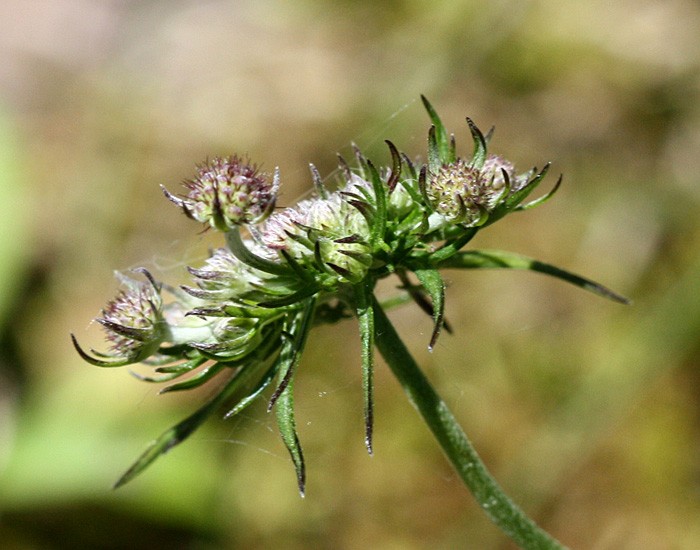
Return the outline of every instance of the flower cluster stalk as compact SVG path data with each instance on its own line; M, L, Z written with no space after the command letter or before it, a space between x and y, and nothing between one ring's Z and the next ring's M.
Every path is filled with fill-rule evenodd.
M550 550L565 548L539 527L509 498L489 472L453 414L426 377L409 352L380 305L375 301L372 306L375 313L377 335L376 340L377 347L409 398L433 434L458 474L486 515L514 541L523 548Z

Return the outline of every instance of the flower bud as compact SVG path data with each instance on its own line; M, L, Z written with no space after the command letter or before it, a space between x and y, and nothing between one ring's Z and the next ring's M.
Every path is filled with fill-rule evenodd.
M271 184L267 174L257 172L257 168L235 155L227 158L215 158L197 167L197 176L183 183L189 191L186 197L180 198L173 195L163 188L166 197L181 208L188 217L209 225L219 230L226 231L240 225L257 223L265 219L274 208L279 181L279 175L276 170Z
M103 327L107 339L111 344L109 353L94 352L97 358L89 356L78 346L77 341L73 338L74 345L82 357L91 363L101 366L116 366L141 362L154 354L169 335L168 325L163 318L163 309L159 286L148 271L142 268L137 270L147 278L146 283L120 275L124 287L112 301L110 301L102 311L102 316L95 319Z
M434 211L449 221L469 225L478 225L487 206L487 201L480 170L472 166L463 159L458 159L455 163L442 165L436 173L430 174L425 190L426 196Z
M273 214L266 220L260 235L263 244L272 249L285 251L297 261L326 275L333 274L332 280L336 282L339 275L342 280L356 282L363 278L372 262L370 250L367 241L369 234L369 228L366 220L360 212L346 200L340 192L334 192L323 198L310 199L302 201L295 206ZM358 178L347 185L344 192L362 184Z
M187 268L194 278L198 288L184 287L182 288L191 295L204 300L224 301L242 296L256 286L262 285L264 281L260 272L254 270L242 262L227 249L220 248L213 251L212 255L205 261L205 265L200 268Z
M434 211L449 221L469 226L481 225L498 205L510 195L526 185L531 174L515 175L513 163L495 155L489 155L480 170L463 159L458 159L453 163L443 165L436 174L431 175L425 189L427 197Z

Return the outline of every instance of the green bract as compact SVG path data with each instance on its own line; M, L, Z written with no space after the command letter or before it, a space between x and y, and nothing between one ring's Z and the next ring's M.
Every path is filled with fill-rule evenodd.
M543 179L550 165L519 174L508 160L486 153L490 134L486 136L467 118L473 144L471 156L458 156L454 137L448 134L432 106L422 98L432 123L428 136L427 162L413 161L387 141L392 160L390 168L379 169L356 148L353 166L341 158L338 182L329 190L311 164L315 196L288 208L273 210L280 178L276 170L272 184L251 165L234 156L200 165L197 178L185 182L188 194L180 198L164 192L186 215L224 233L226 246L215 250L203 266L188 268L193 283L169 291L174 300L163 306L159 285L145 269L146 284L125 280L126 287L97 320L103 326L112 345L109 353L85 353L72 338L81 357L98 366L118 366L142 361L154 367L154 376L142 378L153 383L178 380L161 391L189 390L217 377L226 379L215 397L192 415L163 434L116 483L122 486L162 454L182 441L210 415L228 403L230 417L270 390L269 409L275 411L281 435L291 455L302 495L305 483L304 459L295 426L293 384L309 330L315 325L354 316L358 319L361 337L366 447L372 453L373 397L373 362L375 342L404 386L411 383L396 362L402 347L386 341L393 333L373 292L378 280L395 274L403 294L393 303L412 300L434 319L434 331L428 343L431 350L444 326L445 288L440 269L508 268L543 272L624 304L623 297L591 281L543 263L504 251L463 250L479 231L508 214L542 204L554 194L562 179L545 196L523 203ZM416 387L406 389L419 407L428 394ZM424 413L450 458L450 438L443 439Z

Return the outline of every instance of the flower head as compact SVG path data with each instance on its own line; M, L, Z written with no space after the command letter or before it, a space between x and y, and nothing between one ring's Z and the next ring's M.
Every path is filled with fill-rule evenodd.
M369 228L366 220L357 208L345 199L343 194L368 185L357 176L353 177L343 190L331 193L324 198L307 199L290 208L274 213L266 220L260 235L263 244L272 249L283 250L303 265L310 267L328 275L334 280L339 276L345 281L358 281L364 277L371 262L367 240L369 236Z
M111 344L109 353L94 352L97 358L89 356L78 345L74 337L73 342L82 357L92 363L102 366L116 366L140 362L155 354L160 346L169 335L169 328L163 317L163 307L159 286L147 270L141 268L134 271L142 273L148 279L144 282L124 276L119 276L124 286L113 300L109 301L99 317L95 319L104 329L107 341Z
M505 199L522 189L527 184L532 172L516 176L513 163L496 155L488 155L484 161L482 168L478 169L473 162L460 158L454 162L442 165L437 172L431 175L426 187L426 195L434 211L453 223L459 223L469 226L479 225L485 221L490 213Z
M183 287L184 290L194 297L206 300L223 301L234 299L242 296L256 286L262 285L264 280L262 273L253 269L242 262L226 248L217 248L205 262L204 267L187 269L194 278L198 288Z
M435 173L431 175L426 190L426 195L434 211L451 222L462 223L466 225L475 225L483 218L483 214L489 203L488 190L483 184L480 171L462 159L458 159L455 163L445 164Z
M258 223L267 217L274 207L279 183L279 176L277 170L271 183L265 173L258 172L257 165L252 165L235 155L225 158L217 157L198 166L196 178L184 181L184 185L189 191L184 198L176 197L163 188L164 192L169 199L181 208L188 217L209 225L219 230L226 231L242 224Z

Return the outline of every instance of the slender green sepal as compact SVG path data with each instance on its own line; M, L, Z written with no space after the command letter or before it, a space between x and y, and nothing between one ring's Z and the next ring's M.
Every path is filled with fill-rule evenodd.
M553 266L528 257L500 250L475 250L460 253L437 263L433 264L435 268L460 268L464 269L485 268L498 268L524 270L528 270L545 274L565 281L605 298L624 304L630 304L629 299L591 280Z
M183 375L185 371L181 372L173 372L165 373L161 375L157 376L147 376L131 370L129 370L129 374L130 374L135 378L141 381L151 383L161 383L168 382L177 378Z
M487 148L486 139L482 133L471 119L467 117L466 120L473 138L474 144L473 156L470 164L477 169L482 170L486 158Z
M164 373L162 374L172 373L183 374L189 372L203 364L207 360L202 357L197 357L188 361L174 365L161 366L153 370L158 373Z
M312 296L318 292L318 288L316 285L308 284L307 286L286 296L283 296L277 299L267 300L258 304L261 308L267 308L273 311L278 308L292 305Z
M446 130L439 116L425 96L421 95L421 99L435 129L433 137L437 155L437 164L435 165L429 160L431 172L435 166L439 167L443 163L455 162L450 157L450 141ZM429 158L430 160L430 151Z
M146 376L134 371L129 371L131 375L140 380L151 383L160 383L172 380L190 372L202 365L207 359L204 357L199 356L195 358L176 365L161 366L154 369L153 371L163 376Z
M313 275L308 269L303 266L298 262L285 250L280 250L280 254L281 254L284 260L291 268L298 277L303 281L307 282L311 282L315 280Z
M391 141L385 140L386 145L389 147L392 159L392 165L391 172L387 180L387 185L390 194L394 189L399 179L402 167L400 154L397 149Z
M386 188L380 177L378 172L371 162L367 161L368 168L375 197L374 213L371 225L369 243L373 250L384 238L386 229L387 217Z
M428 170L430 174L437 174L439 171L443 163L441 159L439 147L436 136L436 131L435 126L431 126L428 137L428 150L427 154L428 158Z
M536 176L520 189L512 194L500 205L494 210L495 219L499 219L506 213L511 211L530 195L541 182L550 169L551 164L547 163L541 171Z
M101 356L105 356L104 360L94 357L93 357L83 350L78 343L76 337L71 332L71 338L74 348L82 359L90 364L96 366L109 368L123 366L137 362L130 358L126 358L114 360L109 359L106 355L99 352L91 348L90 350L94 355Z
M551 198L559 189L563 179L561 174L554 187L546 194L536 199L525 204L519 204L513 211L527 210L543 204Z

